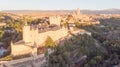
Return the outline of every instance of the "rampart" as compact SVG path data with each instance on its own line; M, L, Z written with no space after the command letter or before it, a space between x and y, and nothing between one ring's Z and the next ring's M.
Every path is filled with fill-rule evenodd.
M26 58L15 60L10 61L3 63L0 67L43 67L44 63L45 65L46 60L44 54L43 54L33 57Z

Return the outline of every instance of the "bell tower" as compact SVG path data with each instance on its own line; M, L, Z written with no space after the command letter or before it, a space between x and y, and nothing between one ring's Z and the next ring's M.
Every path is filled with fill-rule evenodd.
M79 16L80 14L80 10L81 9L77 8L76 15Z

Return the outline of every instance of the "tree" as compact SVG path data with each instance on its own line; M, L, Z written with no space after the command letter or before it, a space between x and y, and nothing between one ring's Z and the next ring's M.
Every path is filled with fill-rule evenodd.
M103 57L102 56L103 52L102 52L101 48L96 47L94 39L90 36L86 34L82 35L81 34L79 35L73 35L73 37L67 40L66 39L64 45L60 46L59 45L55 48L54 53L53 52L50 56L49 63L51 66L49 67L56 67L57 64L58 66L59 67L70 67L72 63L75 64L79 64L76 66L81 67L81 65L88 64L89 67L90 64L95 65L99 63ZM87 56L87 57L81 60L81 59L83 56Z
M3 28L0 28L0 38L1 40L5 32L1 29Z
M54 42L50 36L48 36L45 42L45 46L48 48L54 48L56 46L56 42Z

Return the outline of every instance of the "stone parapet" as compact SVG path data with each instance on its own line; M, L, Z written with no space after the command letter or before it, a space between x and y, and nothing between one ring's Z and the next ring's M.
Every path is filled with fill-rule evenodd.
M5 67L42 67L42 64L43 66L46 61L45 56L44 58L44 54L42 54L37 56L25 58L16 60L14 60L2 63L2 65L0 66Z

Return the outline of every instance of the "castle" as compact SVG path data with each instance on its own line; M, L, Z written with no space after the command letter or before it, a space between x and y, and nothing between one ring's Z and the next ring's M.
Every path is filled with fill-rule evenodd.
M23 27L23 39L13 44L12 42L11 45L11 55L21 55L28 54L34 52L32 53L37 53L37 48L43 46L45 46L44 42L45 42L48 36L52 38L54 42L55 41L59 41L58 40L67 36L68 36L68 33L69 29L73 29L70 27L74 27L75 26L74 24L75 20L73 20L69 22L68 23L68 27L61 27L61 20L63 19L65 19L60 16L52 16L50 17L49 18L49 25L44 24L44 23L37 25L28 25L26 21L26 23ZM77 20L81 22L91 20L90 17L86 17L89 18L85 20L86 15L80 13L80 9L76 9L78 10L76 12L72 14L73 17L77 19ZM85 32L90 35L92 34L87 32ZM84 31L80 33L83 34L85 33L82 33L86 31ZM83 18L85 19L82 19Z
M61 21L59 16L52 16L54 17L50 17L49 22L50 20L50 24L49 27L42 27L42 25L27 25L27 22L23 27L23 39L13 44L12 42L11 45L11 55L21 55L31 53L33 51L37 51L37 47L44 46L44 43L48 36L49 36L55 41L59 40L60 38L64 37L68 34L68 30L64 28L60 28L60 21ZM36 50L32 50L35 48L36 48Z
M85 23L87 22L96 23L96 21L94 22L92 22L93 18L90 17L90 16L83 14L80 13L80 9L76 9L78 10L72 14L71 13L72 17L71 19L70 17L70 20L66 23L68 23L68 27L64 27L62 24L63 27L61 27L61 24L65 23L68 16L63 18L64 17L56 16L52 16L48 18L50 19L46 20L50 22L49 23L47 26L46 23L42 23L37 25L28 25L26 21L26 23L23 27L23 39L15 43L12 43L11 41L11 55L15 56L18 55L30 54L30 52L33 56L30 57L17 60L13 60L3 64L9 67L22 67L20 66L30 67L34 66L36 67L40 66L46 62L45 58L45 54L43 54L37 55L37 48L41 46L44 46L44 43L47 37L49 36L55 41L62 42L65 38L69 38L68 36L68 34L69 36L68 31L72 31L70 32L76 35L79 34L87 34L91 36L91 33L84 30L76 30L78 31L71 30L75 25L74 23L77 21L79 21L79 23ZM61 23L63 19L65 19L65 22ZM72 19L73 17L75 19Z

